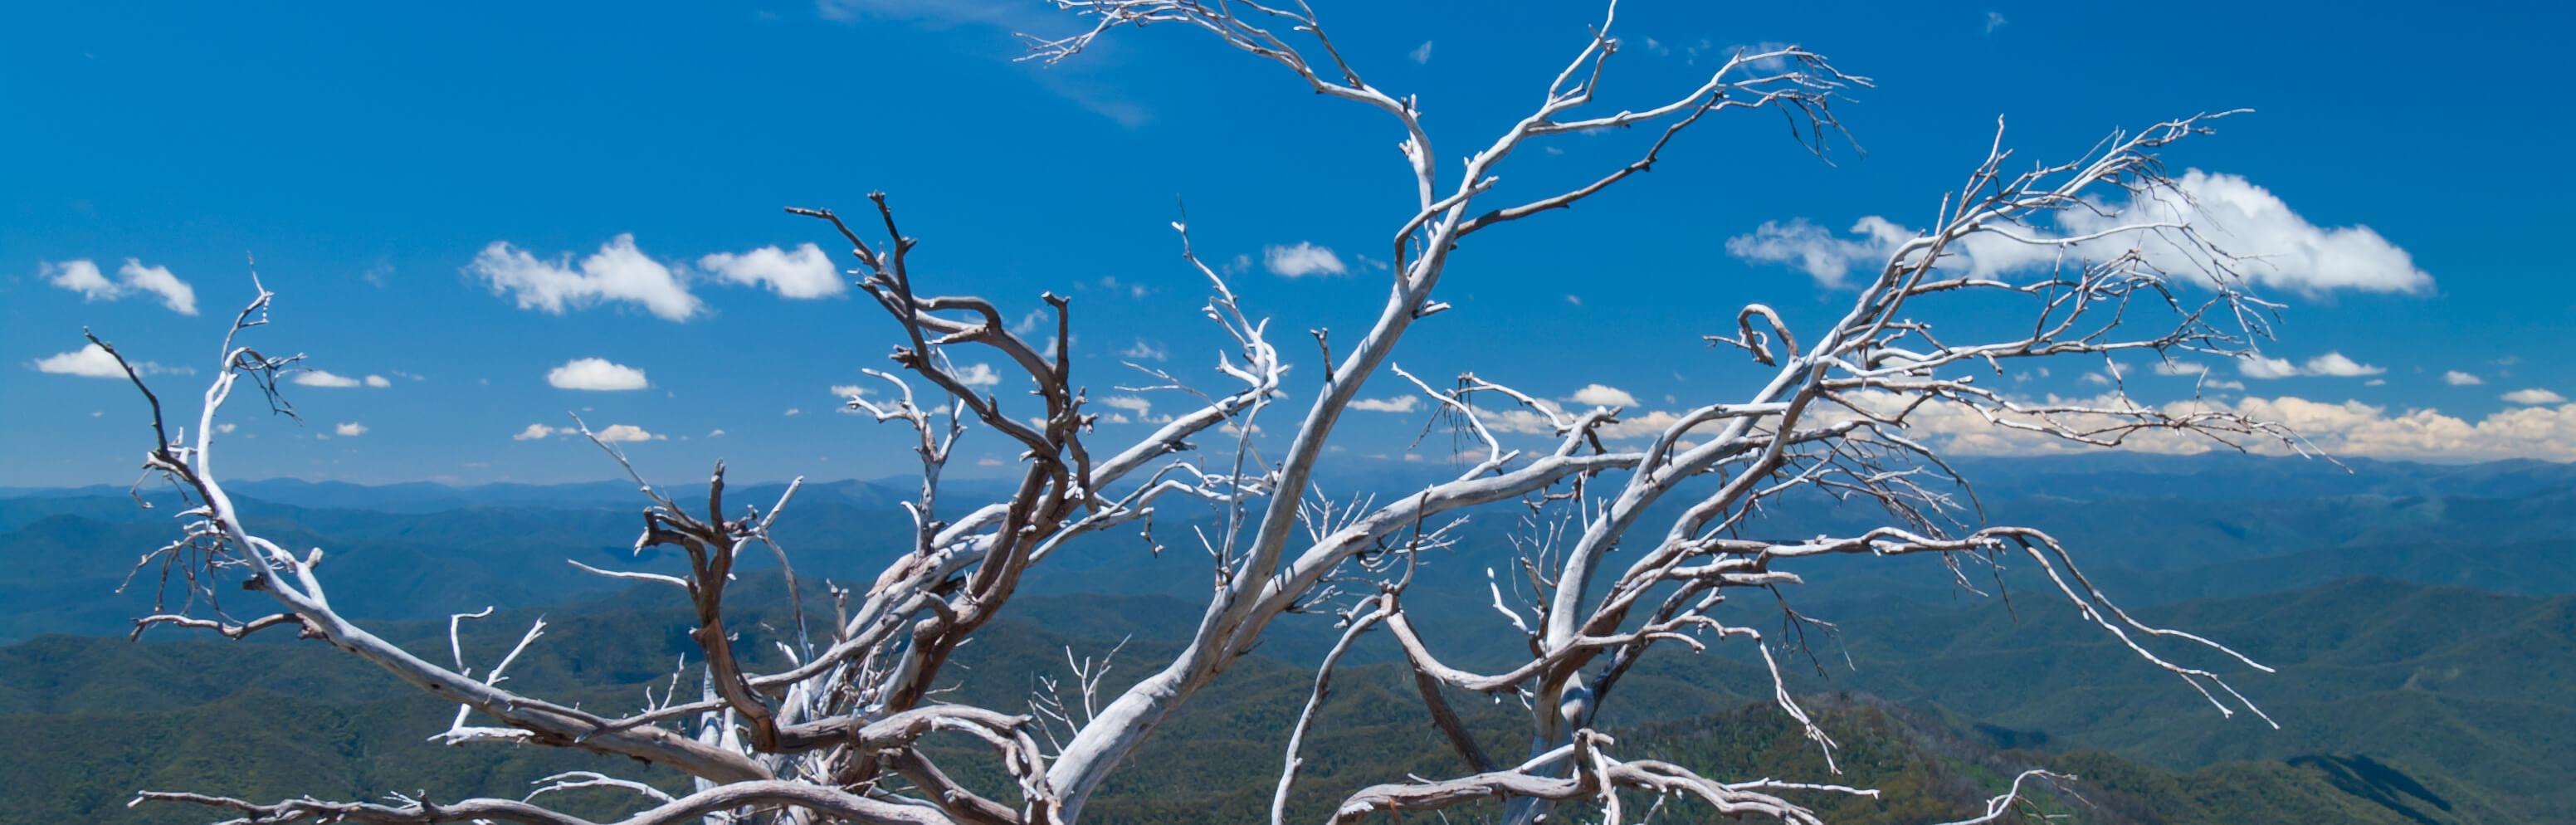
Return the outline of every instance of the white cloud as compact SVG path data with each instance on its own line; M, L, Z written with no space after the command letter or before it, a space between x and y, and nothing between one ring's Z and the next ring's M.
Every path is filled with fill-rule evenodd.
M1628 414L1617 422L1600 427L1598 431L1604 438L1618 440L1650 437L1658 435L1681 420L1679 416L1669 411L1651 411L1641 415Z
M1265 246L1263 263L1267 270L1276 275L1293 278L1319 274L1336 276L1347 274L1347 267L1331 249L1302 241L1292 246Z
M563 432L564 430L541 424L532 423L518 433L512 436L513 440L532 440L545 438Z
M1582 300L1578 295L1568 294L1563 296L1566 301L1570 304L1580 308L1583 304Z
M1121 357L1133 360L1149 360L1160 361L1167 360L1169 356L1168 349L1158 342L1137 338L1132 346L1118 352Z
M343 437L353 437L362 435L370 429L361 423L353 422L338 423L334 428L334 434Z
M2299 376L2344 377L2360 377L2386 373L2385 368L2356 362L2336 350L2308 359L2302 367L2284 358L2271 358L2250 354L2238 357L2239 372L2246 377L2265 380Z
M2561 461L2576 460L2576 405L2518 407L2472 421L2425 408L2394 412L2388 407L2353 401L2334 403L2284 396L2270 399L2249 397L2233 401L2185 400L2161 405L2168 414L2208 411L2231 412L2286 426L2329 455L2460 461L2522 457ZM1993 426L1981 416L1956 404L1936 403L1924 407L1910 420L1912 434L1932 441L1935 447L1962 453L1991 454L2062 453L2094 449L2037 434ZM2231 449L2204 438L2166 431L2149 431L2130 436L2121 449L2155 453L2194 454ZM2093 406L2116 407L2130 402L2106 396L2088 399L2049 399ZM2275 455L2290 452L2280 444L2248 439L2244 445L2256 452Z
M536 309L555 314L607 301L626 301L641 304L659 318L682 322L702 311L702 302L690 293L671 269L639 251L631 234L619 234L601 247L600 251L582 260L578 272L571 268L569 252L549 263L503 241L496 241L484 248L465 269L488 283L494 294L510 294L521 309Z
M2175 181L2175 189L2156 191L2130 203L2103 202L2103 210L2070 210L2054 215L2055 226L2015 230L2043 237L2091 234L2143 222L2188 222L2213 246L2239 257L2230 265L2252 284L2312 294L2335 290L2420 293L2432 288L2432 276L2416 268L2409 254L2365 226L2325 228L2309 223L2273 194L2239 176L2191 170ZM1728 252L1748 261L1793 264L1826 285L1838 285L1855 265L1880 266L1898 245L1918 234L1875 216L1862 219L1850 232L1859 238L1838 238L1803 220L1764 223L1751 234L1728 239ZM1995 233L1978 233L1952 245L1940 268L1979 277L2050 267L2059 263L2057 248L2020 243ZM2121 233L2075 245L2069 257L2104 261L2133 248L2153 267L2168 273L2208 271L2206 250L2155 233Z
M1601 384L1588 384L1566 399L1575 403L1590 406L1613 407L1635 407L1640 402L1631 394L1621 390Z
M1220 432L1227 435L1240 436L1244 433L1243 429L1233 422L1229 422L1220 426ZM1251 436L1259 436L1265 434L1265 428L1256 423L1250 429Z
M789 408L784 413L785 416L796 416L801 414L801 409L797 408Z
M1100 403L1110 407L1135 413L1140 418L1146 417L1150 412L1151 402L1147 399L1138 396L1112 395L1100 399Z
M365 385L372 388L385 388L391 385L390 380L380 375L369 374L363 380Z
M2380 374L2385 372L2384 368L2358 363L2336 351L2309 359L2305 364L2304 373L2310 375L2341 377L2355 377Z
M2443 378L2446 383L2453 386L2465 386L2480 385L2485 383L2479 376L2469 373L2456 370L2445 371Z
M362 383L360 379L343 376L317 369L309 369L296 372L290 382L303 386L334 388L359 387Z
M1050 314L1043 308L1033 308L1023 315L1021 319L1010 325L1009 330L1014 334L1025 335L1038 329L1041 324L1048 320Z
M59 263L40 262L40 274L54 286L81 293L85 301L114 300L139 292L151 293L159 297L166 308L184 315L198 315L193 288L175 276L166 267L142 265L138 259L128 258L118 272L119 280L112 282L104 276L93 261L77 260Z
M1417 64L1426 64L1432 58L1434 42L1427 40L1407 55Z
M613 424L607 428L595 432L595 436L600 440L606 442L637 442L653 440L664 440L665 436L650 433L636 426L625 424Z
M2009 22L2003 14L1989 10L1986 14L1986 20L1984 29L1986 33L1990 34Z
M763 286L783 297L793 299L811 299L841 294L845 287L839 273L827 255L815 243L803 243L791 252L771 245L740 254L718 253L702 256L698 265L722 281L739 284Z
M93 261L83 259L57 263L40 261L40 276L56 287L81 293L85 300L113 300L122 295L122 289L105 277Z
M833 385L828 388L831 395L845 399L866 394L866 389L858 385Z
M2517 404L2530 405L2543 405L2564 403L2566 399L2558 393L2546 389L2536 388L2527 388L2506 393L2500 396L2503 400Z
M593 357L576 359L550 370L547 375L547 381L551 386L562 389L598 391L621 391L642 389L648 385L645 371Z
M229 434L233 432L237 429L237 424L231 423L223 423L215 425L217 432L221 434Z
M721 428L710 431L707 437L711 438L724 436L727 432Z
M2211 379L2203 382L2203 387L2214 389L2221 389L2243 391L2246 385L2239 381L2220 379Z
M1823 286L1839 286L1855 265L1882 265L1896 247L1916 234L1882 217L1864 217L1848 231L1863 237L1845 240L1803 219L1794 219L1785 225L1767 220L1751 234L1729 238L1725 245L1729 254L1748 261L1792 264Z
M119 276L126 288L157 294L168 309L184 315L198 315L193 288L173 275L166 267L146 267L130 257L120 269Z
M1376 412L1407 413L1412 412L1418 405L1421 397L1412 395L1405 395L1384 399L1371 399L1361 398L1353 400L1350 404L1351 409Z
M2239 372L2246 377L2267 380L2295 376L2301 374L2297 366L2287 359L2277 358L2267 358L2257 355L2239 356L2238 363Z
M987 467L995 467L1004 466L1005 462L999 459L990 457L986 457L977 459L976 466Z
M118 364L115 356L97 344L91 343L78 350L56 354L29 362L30 366L44 373L103 378L126 378L126 373ZM192 374L193 368L169 368L152 362L136 361L131 363L137 373L146 375L163 373Z
M2160 360L2153 365L2154 374L2169 376L2200 375L2207 372L2207 366L2198 362L2184 361L2166 361Z
M999 373L987 363L976 363L956 371L956 377L962 383L970 387L998 385L1001 381Z

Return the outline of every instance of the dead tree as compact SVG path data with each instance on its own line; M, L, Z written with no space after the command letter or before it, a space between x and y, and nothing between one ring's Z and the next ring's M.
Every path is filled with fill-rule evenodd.
M704 664L702 697L609 716L499 687L507 658L480 677L376 637L334 612L313 552L300 556L248 531L214 468L216 412L245 379L273 395L278 359L228 339L192 432L170 437L152 393L157 441L146 462L193 498L186 536L153 556L206 592L227 575L273 599L281 612L257 620L169 611L137 620L241 635L286 626L350 652L460 710L444 741L562 747L630 757L693 776L695 792L675 797L639 782L593 774L559 776L545 788L624 786L648 800L625 824L718 821L1019 824L1074 822L1105 776L1291 612L1337 612L1344 634L1318 668L1314 698L1286 740L1270 819L1283 818L1334 663L1365 633L1385 632L1398 644L1467 771L1445 779L1390 778L1338 802L1333 822L1501 799L1506 820L1528 823L1559 801L1595 801L1609 823L1625 818L1621 791L1684 798L1717 812L1816 822L1786 791L1871 793L1842 786L1716 779L1621 749L1595 725L1620 679L1653 648L1742 643L1773 655L1759 630L1719 622L1710 611L1733 593L1799 584L1801 565L1824 555L1940 556L1964 585L1971 565L2027 560L2090 622L2230 712L2253 708L2216 673L2174 663L2168 645L2207 647L2263 669L2215 642L2133 620L2077 569L2073 552L2038 529L1985 523L1924 430L1965 416L2019 436L2109 447L2140 435L2301 444L2280 426L2228 413L2144 406L2119 395L2084 403L2023 401L1976 380L2031 358L2248 352L2271 306L2248 295L2229 258L2189 226L2154 152L2209 127L2204 115L2114 134L2079 159L2013 171L2000 139L1921 233L1899 245L1830 324L1797 331L1759 302L1732 308L1732 327L1706 336L1769 368L1765 380L1695 406L1647 439L1604 438L1622 409L1574 409L1468 375L1446 389L1416 379L1393 360L1405 332L1451 308L1436 298L1463 239L1595 197L1651 168L1684 130L1739 109L1783 112L1812 152L1840 133L1829 104L1865 80L1797 47L1734 55L1698 85L1639 108L1591 114L1618 44L1607 18L1582 41L1527 116L1462 156L1442 157L1413 100L1369 85L1306 8L1168 0L1055 0L1093 25L1077 37L1031 41L1034 59L1065 60L1121 26L1167 23L1276 64L1315 92L1378 110L1397 126L1417 201L1391 235L1391 284L1375 323L1354 341L1323 346L1325 365L1293 390L1310 400L1302 414L1274 411L1290 389L1287 357L1175 222L1184 261L1211 285L1206 315L1234 341L1215 366L1231 383L1137 440L1098 447L1084 383L1071 372L1072 305L1050 293L1051 343L1030 344L994 300L940 294L907 266L914 246L882 194L863 220L802 208L848 242L860 286L900 331L883 403L853 396L852 407L916 432L921 475L910 550L847 603L826 640L787 649L793 665L770 673L746 667L726 623L728 573L744 553L775 551L769 531L796 490L764 509L729 503L720 463L701 510L653 491L637 543L685 550L689 575L594 571L669 586L693 609ZM1204 613L1179 652L1089 714L1027 713L941 702L930 689L954 653L1007 607L1027 572L1062 552L1128 552L1078 540L1184 500L1213 505L1221 523L1202 537L1213 566ZM1384 373L1409 381L1482 448L1457 476L1372 507L1336 508L1306 494L1338 423L1365 383ZM1511 668L1479 673L1449 664L1406 608L1414 557L1456 543L1449 526L1478 509L1538 525L1508 564L1528 574L1516 605L1495 587L1492 631L1524 637L1530 655ZM229 807L251 822L580 822L529 800L257 803L170 791L140 796ZM1525 201L1496 202L1497 169L1551 135L1640 127L1657 130L1640 155L1578 187ZM1747 537L1746 523L1790 493L1823 494L1884 509L1884 527L1786 542ZM980 428L1024 453L1009 497L957 506L941 498L941 473L961 437ZM1441 693L1450 689L1517 698L1528 707L1526 751L1496 761L1460 730ZM1015 787L996 799L959 784L918 745L929 731L960 732L985 742ZM1914 310L1938 302L2017 306L2029 322L2006 329L1934 330ZM1036 390L1028 400L979 391L950 359L976 347L996 353ZM1955 265L1972 244L2002 245L2052 260L2018 274ZM1834 746L1782 684L1776 701L1829 756ZM1260 423L1292 433L1283 453L1257 455L1250 441ZM1505 421L1546 432L1543 447L1507 449ZM234 334L263 322L265 291L238 318ZM1234 450L1199 450L1193 439L1232 437ZM1977 821L2000 817L2020 783Z

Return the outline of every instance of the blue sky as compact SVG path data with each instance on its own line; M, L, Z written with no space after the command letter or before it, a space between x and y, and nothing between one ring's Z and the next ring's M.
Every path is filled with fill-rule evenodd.
M853 289L825 295L800 244L840 251L822 225L780 212L787 205L863 210L870 190L890 194L931 284L1029 311L1045 289L1075 297L1077 376L1099 398L1143 380L1117 363L1131 356L1213 384L1220 333L1197 315L1206 294L1167 225L1184 199L1201 253L1243 266L1232 282L1280 330L1361 330L1382 299L1386 240L1412 207L1391 121L1354 105L1316 97L1283 71L1175 25L1122 31L1060 66L1016 62L1016 31L1067 34L1081 24L1040 4L860 2L811 5L23 6L0 29L0 272L0 486L125 482L148 440L138 400L122 382L79 374L82 326L170 372L153 377L165 397L192 398L213 367L224 322L250 295L246 254L279 299L256 343L356 386L289 386L302 426L236 402L226 473L375 482L594 479L614 472L589 445L529 431L585 419L658 437L627 445L649 475L686 479L723 456L748 477L883 477L910 472L904 432L840 414L832 390L881 365L897 330ZM1877 82L1837 108L1866 155L1837 144L1827 165L1790 143L1775 114L1727 113L1688 132L1652 172L1582 206L1477 238L1441 286L1457 310L1419 326L1396 361L1426 378L1469 371L1556 398L1598 383L1655 410L1722 399L1753 372L1699 341L1753 300L1810 325L1849 299L1823 271L1758 251L1766 221L1777 249L1867 250L1847 229L1868 215L1918 227L1982 155L2000 115L2023 158L2070 158L2111 130L2204 111L2257 109L2165 154L2174 171L2205 170L2210 186L2287 209L2257 226L2291 248L2322 241L2366 255L2310 255L2265 291L2287 305L2273 365L2214 364L2210 398L2279 413L2347 453L2406 458L2576 457L2576 373L2558 353L2576 319L2576 291L2553 254L2576 173L2551 161L2572 118L2558 58L2564 11L2421 5L2164 4L2148 19L2089 4L1627 4L1604 110L1652 105L1705 79L1714 55L1761 43L1799 43ZM1453 157L1523 114L1599 14L1581 3L1429 6L1394 11L1318 2L1337 42L1375 86L1420 96L1435 138ZM1505 168L1507 190L1556 188L1626 162L1651 134L1566 135ZM1335 441L1353 455L1401 455L1424 416L1356 416ZM2017 384L2028 393L2093 394L2081 363ZM2132 373L2128 391L2153 404L2190 395L2190 379ZM964 459L1008 459L998 440L968 438ZM1390 375L1366 394L1400 395Z

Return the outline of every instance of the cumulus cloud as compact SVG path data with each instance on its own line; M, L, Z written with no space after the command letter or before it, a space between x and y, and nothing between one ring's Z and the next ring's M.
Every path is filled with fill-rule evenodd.
M623 424L614 424L593 434L600 440L606 442L636 442L656 440L666 440L665 436L651 433L633 425Z
M380 375L369 374L363 380L365 385L372 388L385 388L391 385L390 380Z
M1614 407L1635 407L1640 402L1631 394L1621 390L1594 382L1578 390L1566 400L1589 406Z
M2175 189L2156 191L2132 202L2104 202L2105 215L2089 209L2056 213L2053 226L2018 230L2042 236L2065 237L2091 234L2142 222L2188 222L2216 247L2240 257L2229 265L2252 284L2311 294L2341 289L2375 292L2422 293L2432 288L2432 276L2415 267L2410 254L2365 226L2322 228L2301 217L2272 193L2240 176L2191 170L2175 181ZM1728 239L1728 252L1748 261L1794 265L1827 286L1839 285L1855 266L1879 267L1901 243L1918 234L1874 215L1850 229L1851 238L1838 237L1802 220L1764 223L1750 234ZM1952 245L1940 268L1973 276L1990 276L2053 266L2059 262L2057 248L2020 243L1998 234L1979 232ZM2206 251L2154 233L2122 233L2074 245L2074 257L2104 261L2134 247L2151 266L2171 273L2208 271Z
M2482 378L2474 374L2456 370L2449 370L2444 373L2443 379L2446 383L2453 386L2471 386L2485 383Z
M346 388L362 386L361 379L338 375L327 371L315 369L297 371L290 380L296 385L331 388Z
M2514 404L2536 405L2560 404L2567 400L2558 393L2546 389L2536 388L2527 388L2506 393L2499 397Z
M2310 375L2341 377L2355 377L2381 374L2385 372L2385 368L2358 363L2338 352L2331 351L2327 353L2310 359L2305 363L2303 373Z
M547 375L547 381L551 386L562 389L597 391L621 391L642 389L647 386L646 374L641 370L593 357L576 359L550 370Z
M840 294L846 287L828 256L814 243L803 243L791 252L775 246L764 247L740 254L718 253L702 257L698 265L721 280L738 284L764 286L783 297L794 299L811 299Z
M975 363L956 371L956 377L962 383L970 387L998 385L1001 381L999 373L987 363Z
M1331 249L1302 241L1292 246L1265 246L1263 263L1268 272L1285 277L1296 278L1311 275L1326 275L1337 276L1347 274L1347 267Z
M512 436L513 440L535 440L570 431L569 428L556 428L541 424L532 423L518 433Z
M828 388L831 395L845 399L866 394L866 389L858 385L832 385Z
M115 356L97 344L91 343L78 350L56 354L28 362L30 366L44 373L103 378L126 378L126 373L118 364ZM180 367L173 368L146 361L132 361L132 365L138 373L147 375L164 373L193 374L193 368Z
M2273 398L2248 397L2231 401L2196 399L2163 404L2160 409L2175 414L2203 411L2231 412L2289 427L2315 448L2331 455L2452 461L2529 457L2561 461L2576 460L2576 405L2517 407L2473 421L2428 408L2401 411L2357 401L2329 402L2284 396ZM2041 454L2096 449L2025 431L1996 427L1980 415L1957 404L1936 401L1911 416L1909 431L1940 448L1964 454ZM2175 432L2153 431L2134 434L2120 449L2169 454L2194 454L2233 449L2203 438ZM2109 407L2134 404L2116 397L2050 400ZM2290 450L2276 443L2248 439L2244 444L2256 453L2283 454Z
M1350 404L1351 409L1376 412L1407 413L1411 412L1416 408L1420 398L1413 395L1405 395L1384 399L1368 399L1364 398L1354 399Z
M1130 412L1141 418L1149 415L1151 404L1150 400L1138 396L1122 395L1111 395L1100 399L1100 403L1113 408Z
M2308 359L2303 366L2284 358L2270 358L2257 355L2240 356L2238 363L2239 372L2246 377L2266 380L2297 376L2354 377L2377 375L2387 371L2381 367L2359 363L2335 351Z
M2300 374L2296 365L2287 359L2277 358L2268 358L2257 355L2247 355L2239 358L2238 366L2240 374L2250 378L2269 380L2294 376Z
M193 288L170 272L166 267L142 265L138 259L128 258L118 272L118 280L111 281L103 275L95 263L89 260L40 263L40 273L52 285L82 294L85 301L113 301L135 293L148 293L159 297L164 306L183 315L198 315Z
M1730 254L1747 261L1793 265L1824 286L1840 286L1856 264L1881 265L1896 247L1916 234L1880 216L1864 217L1848 231L1861 237L1847 240L1801 218L1783 224L1767 220L1751 234L1729 238L1724 245Z
M657 317L682 322L701 312L703 306L670 268L650 258L637 248L632 234L619 234L573 269L568 252L551 261L542 260L505 242L496 241L484 248L465 270L486 282L494 293L511 295L521 309L537 309L554 314L605 302L620 301L640 304Z
M353 437L362 435L370 429L361 423L353 422L341 422L334 427L334 434L343 437Z

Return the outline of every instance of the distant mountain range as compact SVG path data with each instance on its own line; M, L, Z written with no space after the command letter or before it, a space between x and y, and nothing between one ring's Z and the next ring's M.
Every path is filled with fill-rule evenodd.
M2080 620L2027 566L2009 560L1977 585L2009 600L1966 593L1934 559L1827 559L1794 567L1810 584L1782 590L1802 613L1838 621L1837 633L1811 635L1792 678L1847 745L1848 781L1882 785L1908 805L1832 802L1839 822L1912 822L1955 817L2023 766L2066 768L2090 780L2042 801L2070 822L2491 823L2576 821L2576 618L2576 466L2531 462L2452 465L2110 454L1960 462L1991 519L2038 526L2059 536L2113 596L2148 619L2231 643L2281 672L2230 677L2284 727L2227 717ZM160 578L135 560L175 537L175 497L98 488L0 490L0 551L23 561L0 572L1 752L47 754L0 762L0 822L204 822L197 810L117 807L138 787L369 797L395 790L518 795L536 775L593 766L589 757L537 749L437 748L418 741L453 713L334 650L284 637L230 643L161 630L139 645L121 639ZM517 684L604 706L632 705L691 647L676 598L584 574L563 560L677 573L678 560L630 547L643 501L630 484L369 486L271 479L231 485L254 528L292 548L320 547L335 604L394 638L443 649L446 614L498 606L503 614L467 627L468 650L504 648L540 612L554 627L512 673ZM1070 650L1096 654L1127 642L1114 683L1141 676L1197 617L1209 570L1195 546L1155 553L1131 530L1092 537L1038 568L1002 622L961 652L966 699L1011 707ZM1149 823L1259 820L1284 730L1333 629L1289 616L1251 660L1160 733L1089 809L1096 821ZM1624 744L1652 743L1717 773L1826 779L1768 702L1769 678L1748 649L1720 645L1706 656L1665 649L1622 684L1610 707ZM1382 639L1355 652L1319 741L1342 756L1309 772L1319 793L1401 774L1455 772ZM913 481L808 483L777 527L806 585L866 578L907 546ZM1504 660L1517 644L1488 604L1486 569L1503 563L1502 524L1469 523L1456 550L1429 556L1408 604L1461 665ZM793 625L770 561L750 556L731 606L750 640ZM1785 505L1751 528L1770 535L1813 535L1876 524L1875 511L1810 502ZM1457 470L1396 463L1321 483L1328 494L1395 496ZM1491 749L1509 753L1507 709L1456 697ZM728 500L768 506L784 485L738 485ZM1768 596L1722 618L1776 627ZM577 799L576 811L606 817L628 801L610 794ZM968 481L942 496L959 508L998 483ZM1192 514L1157 519L1165 542L1189 534Z

